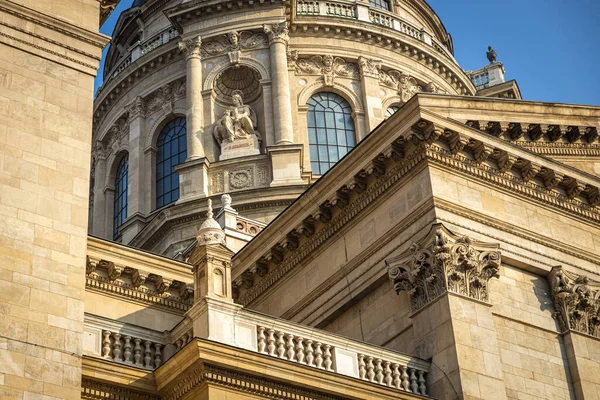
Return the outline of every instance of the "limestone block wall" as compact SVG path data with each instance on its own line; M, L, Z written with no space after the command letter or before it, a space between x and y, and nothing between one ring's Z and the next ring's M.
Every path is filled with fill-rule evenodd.
M80 0L40 1L3 1L0 5L0 306L0 398L48 398L80 399L86 247L92 117L93 82L102 49L107 42L107 38L97 33L99 22L99 2Z

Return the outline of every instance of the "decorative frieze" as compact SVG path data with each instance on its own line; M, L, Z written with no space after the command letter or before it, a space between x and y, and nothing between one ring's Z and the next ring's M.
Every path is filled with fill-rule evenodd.
M420 309L442 294L449 291L482 301L488 301L488 281L493 277L499 277L498 272L500 264L500 253L497 249L499 245L475 242L468 236L458 236L453 234L440 224L436 224L425 238L421 241L412 245L409 251L408 259L403 255L386 261L388 268L388 275L392 282L396 292L407 291L410 296L413 312Z
M191 307L193 300L193 284L174 280L163 276L134 268L118 265L111 261L101 259L97 259L87 256L86 271L86 287L92 289L115 294L155 305L159 305L185 312Z
M358 79L360 77L359 66L340 57L335 57L331 55L316 55L309 58L299 58L295 60L295 70L297 74L316 75L322 75L325 85L329 86L333 85L336 76Z
M558 266L553 268L548 277L552 292L552 297L555 309L554 316L563 332L573 331L589 335L600 338L600 282L591 279L585 276L568 271L562 267Z
M153 394L146 393L138 391L132 389L110 384L105 382L99 382L84 378L81 383L81 398L88 400L125 400L123 399L132 400L161 400L160 396Z
M240 32L232 31L227 34L218 36L214 38L206 39L201 48L201 54L203 58L222 55L231 52L246 50L251 50L268 47L268 43L267 34L260 32L256 32L244 31Z

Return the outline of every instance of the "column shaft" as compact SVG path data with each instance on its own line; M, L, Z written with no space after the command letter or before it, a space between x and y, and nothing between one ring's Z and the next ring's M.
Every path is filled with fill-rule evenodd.
M202 65L200 55L200 48L201 42L200 37L199 37L179 43L180 48L186 55L186 118L187 140L187 161L200 158L205 156L203 141L203 110L202 87Z

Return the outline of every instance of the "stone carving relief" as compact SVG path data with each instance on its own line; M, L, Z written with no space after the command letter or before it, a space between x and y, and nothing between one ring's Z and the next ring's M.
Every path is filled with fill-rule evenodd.
M217 172L219 173L214 173L210 175L210 192L213 193L221 193L225 191L224 186L224 173L222 172Z
M267 24L263 25L263 29L268 38L269 44L276 43L282 43L287 45L289 38L289 32L286 21L274 24Z
M149 114L161 109L166 105L172 105L172 102L185 97L186 93L186 85L185 80L181 79L166 84L154 92L146 99L145 106L145 111Z
M240 189L254 186L254 176L252 168L245 168L243 169L234 170L229 173L229 186L234 189Z
M322 74L324 82L326 86L332 86L335 78L337 76L352 78L359 78L359 68L357 64L348 62L342 58L329 55L322 56L318 55L309 58L295 59L295 69L296 73L300 73L312 75L317 75Z
M256 187L267 187L272 181L270 164L262 163L256 165L256 161L250 161L244 164L235 166L235 169L227 170L223 170L212 172L209 176L209 190L211 194L215 194Z
M185 54L186 59L196 57L200 57L202 45L202 41L200 36L184 41L180 40L178 44L179 50Z
M358 63L360 72L363 76L375 77L379 77L379 71L381 62L379 61L360 56L358 59Z
M256 130L257 126L257 119L256 114L250 106L244 104L241 91L234 91L232 98L233 105L229 107L224 111L223 115L215 124L213 130L213 135L220 144L233 142L237 139L247 139L253 137L257 137L259 142L262 141L260 133Z
M227 34L218 36L205 42L201 48L201 54L203 57L216 56L231 52L238 52L242 50L248 50L261 48L269 46L267 37L264 33L244 31L240 32L232 31Z
M410 296L412 310L417 311L442 294L448 291L483 301L488 301L488 282L493 277L499 277L498 273L501 257L496 244L488 244L474 241L468 236L458 236L453 234L440 224L435 224L429 234L422 241L411 246L408 257L404 255L385 261L388 267L388 276L393 281L395 292L407 291Z
M551 286L552 293L552 297L556 311L554 316L563 332L574 331L600 338L600 282L594 281L585 276L576 274L568 271L560 267L554 267L551 272L548 278Z
M141 96L137 96L135 100L127 107L127 112L129 116L130 121L138 117L145 117L146 109L146 105L143 98ZM185 84L183 89L185 92Z
M419 85L418 81L413 77L400 71L394 70L385 71L382 69L379 70L379 79L381 84L391 87L397 90L399 95L404 102L408 101L413 96L417 93L423 91L423 87Z

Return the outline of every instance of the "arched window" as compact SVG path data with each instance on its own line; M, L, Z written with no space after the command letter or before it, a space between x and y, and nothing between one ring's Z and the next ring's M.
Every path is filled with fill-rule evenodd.
M388 118L395 114L400 108L399 106L393 105L391 106L389 106L386 111L386 117Z
M183 116L173 120L166 125L158 137L157 146L158 148L156 162L156 207L159 208L171 203L179 199L179 178L174 166L184 162L187 156L186 139L186 120Z
M369 0L369 3L373 5L378 8L385 10L390 11L390 4L389 0Z
M119 235L119 227L124 223L127 218L127 201L128 169L128 155L125 155L120 162L116 173L115 182L114 205L113 237L115 240Z
M355 132L351 106L340 96L334 93L322 92L312 96L307 103L309 108L307 117L310 151L310 156L312 173L319 175L323 174L356 145Z

